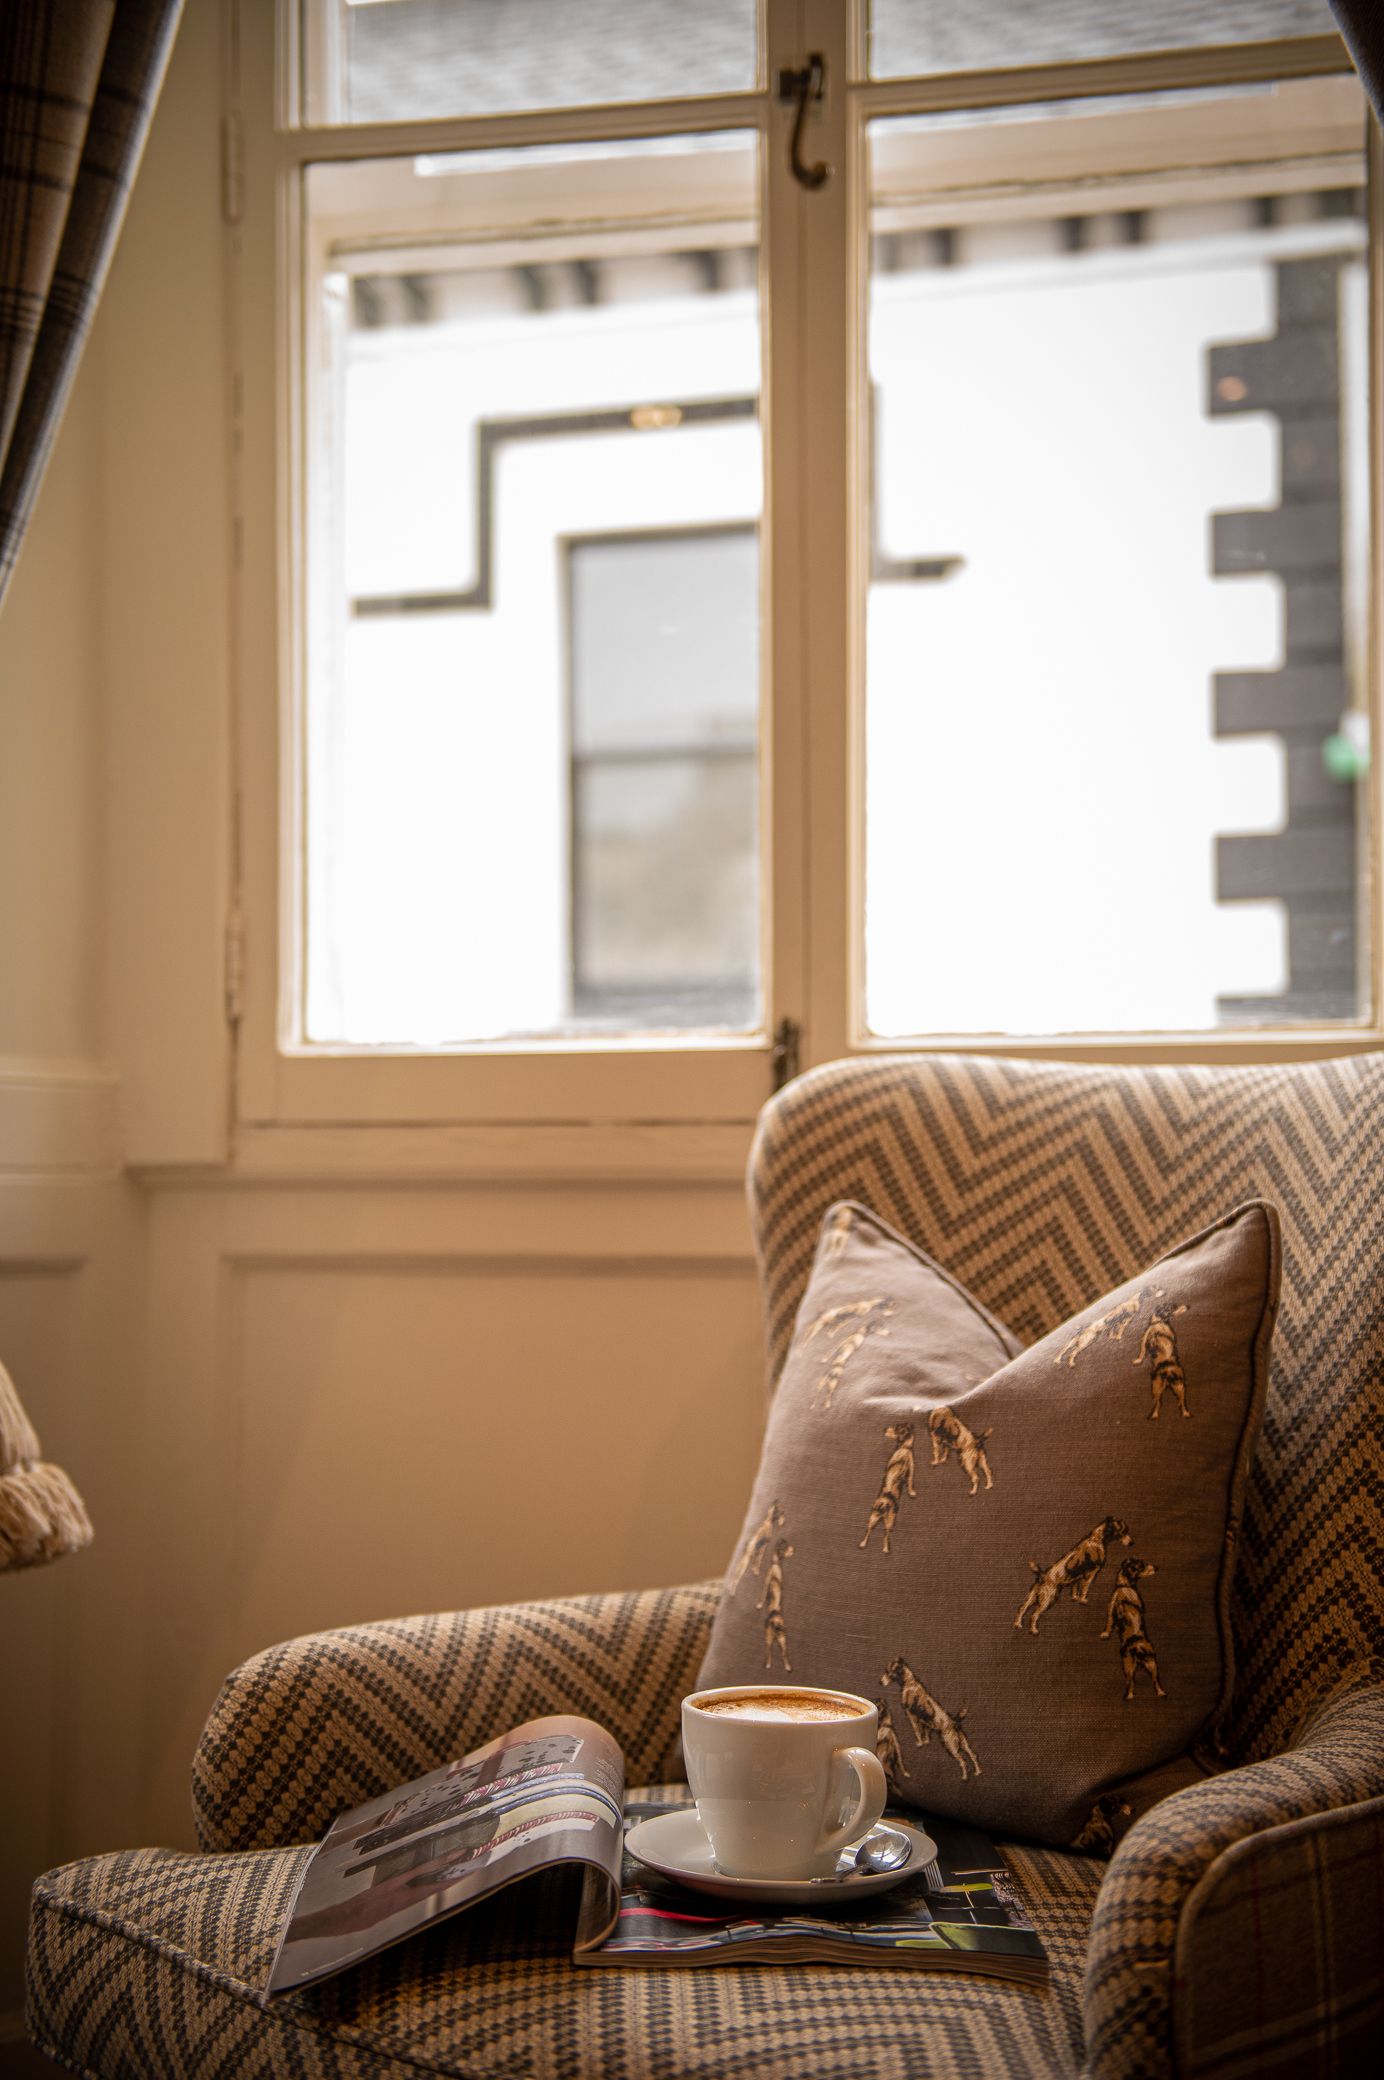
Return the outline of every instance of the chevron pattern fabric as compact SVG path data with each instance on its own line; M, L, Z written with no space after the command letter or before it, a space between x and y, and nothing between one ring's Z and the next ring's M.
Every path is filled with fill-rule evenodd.
M209 1849L254 1849L317 1839L337 1813L441 1765L526 1718L559 1711L588 1715L609 1729L621 1743L628 1782L671 1776L678 1765L679 1710L704 1654L720 1583L593 1596L403 1619L300 1638L260 1654L229 1676L211 1713L194 1762L193 1800L199 1840Z
M1019 1335L1030 1341L1236 1204L1259 1195L1278 1205L1283 1227L1283 1288L1264 1429L1251 1473L1231 1605L1238 1679L1225 1737L1227 1758L1245 1762L1282 1750L1316 1700L1384 1670L1384 1056L1263 1067L1107 1068L954 1057L889 1058L833 1064L791 1083L764 1109L751 1161L751 1207L764 1287L771 1380L783 1364L823 1213L834 1199L861 1199L942 1263Z
M231 2074L238 2080L414 2080L421 2072L498 2080L723 2080L732 2073L772 2080L954 2080L965 2073L997 2080L1071 2079L1081 2063L1081 1963L1101 1864L1093 1859L1026 1849L1006 1850L1054 1969L1050 1992L963 1977L854 1968L578 1971L568 1961L577 1892L566 1882L517 1886L334 1980L266 2002L263 1989L287 1902L309 1851L293 1848L248 1854L189 1855L155 1850L89 1860L48 1875L36 1890L30 1941L30 2027L36 2043L70 2070L116 2080Z
M1289 1753L1214 1777L1160 1803L1130 1830L1110 1863L1094 1915L1085 1984L1085 2023L1089 2072L1103 2080L1146 2080L1152 2075L1291 2073L1295 2080L1342 2080L1371 2069L1371 2061L1353 2062L1352 2046L1379 2042L1384 2019L1379 1892L1384 1836L1384 1686L1339 1696L1323 1707ZM1238 1843L1257 1848L1253 1893L1243 1895ZM1225 2025L1237 2008L1253 2025L1243 2042L1224 2042ZM1268 1906L1276 1893L1291 1895L1291 1911L1276 1919ZM1187 1986L1202 1989L1199 2006L1185 2002Z

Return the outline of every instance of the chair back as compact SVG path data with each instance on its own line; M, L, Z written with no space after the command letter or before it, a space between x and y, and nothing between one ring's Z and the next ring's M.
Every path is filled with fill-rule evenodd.
M785 1358L823 1212L838 1197L864 1202L953 1272L1026 1342L1037 1338L1188 1236L1252 1196L1276 1203L1283 1226L1283 1287L1265 1421L1250 1475L1232 1598L1237 1680L1225 1745L1236 1762L1281 1751L1315 1702L1370 1675L1384 1678L1384 1054L1247 1067L1110 1067L952 1056L870 1058L825 1065L790 1084L764 1108L750 1160L749 1191L765 1308L771 1391Z

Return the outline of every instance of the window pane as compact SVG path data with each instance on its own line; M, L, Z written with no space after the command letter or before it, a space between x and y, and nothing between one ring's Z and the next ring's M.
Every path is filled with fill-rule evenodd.
M605 1030L752 1028L758 1020L759 367L755 139L741 135L316 167L308 171L310 653L308 658L305 1037L316 1041L420 1044Z
M874 229L869 346L876 454L867 692L867 1025L879 1034L1174 1030L1355 1019L1370 1001L1365 871L1367 432L1363 101L1353 80L1327 80L1249 96L1169 98L1123 109L1029 111L980 125L877 125L871 140ZM1311 159L1274 161L1270 146L1296 131L1315 140ZM997 186L972 179L983 161Z
M655 748L688 751L730 746L754 754L758 710L759 573L757 532L750 527L666 531L571 542L570 582L573 664L573 739L578 752L646 753Z
M310 121L356 123L479 115L753 90L757 79L756 0L698 0L693 36L684 0L499 0L308 0L306 51Z
M757 874L758 544L754 529L738 528L599 539L570 545L572 685L574 997L586 1024L641 1022L662 1028L753 1025L757 1009Z
M757 1012L755 801L757 778L753 757L727 755L620 763L598 759L578 766L575 778L575 962L578 1005L591 1024L654 1026L658 1028L748 1027Z
M1026 0L999 8L957 6L956 0L870 0L869 63L871 77L883 78L1068 61L1179 48L1199 47L1334 33L1337 27L1326 0L1182 0Z

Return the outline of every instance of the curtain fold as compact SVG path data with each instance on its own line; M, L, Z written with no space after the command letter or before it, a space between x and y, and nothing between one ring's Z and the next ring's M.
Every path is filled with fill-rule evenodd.
M0 0L0 602L8 583L117 237L182 6L182 0Z
M1330 0L1330 6L1360 77L1370 97L1377 118L1384 122L1384 5L1381 0Z

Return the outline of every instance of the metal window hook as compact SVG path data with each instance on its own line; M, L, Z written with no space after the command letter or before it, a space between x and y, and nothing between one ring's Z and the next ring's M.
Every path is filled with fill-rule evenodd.
M820 51L809 54L806 65L800 68L782 68L778 80L778 98L781 104L797 103L789 150L790 168L795 178L808 190L819 189L830 176L832 168L823 161L809 167L804 161L801 152L803 130L809 101L820 102L824 95L826 72L825 61Z

